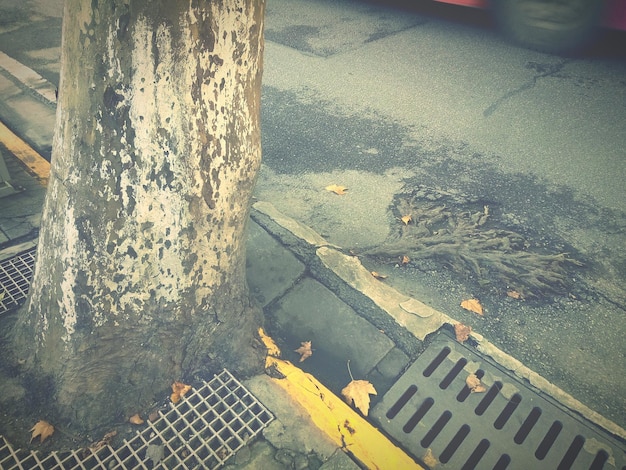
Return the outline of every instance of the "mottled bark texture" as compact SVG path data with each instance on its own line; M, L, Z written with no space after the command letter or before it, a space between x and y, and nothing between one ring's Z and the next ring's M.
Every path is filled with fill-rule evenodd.
M251 306L245 281L245 234L250 199L261 159L259 117L263 38L264 0L65 0L59 97L50 182L44 208L36 270L27 307L20 314L15 336L17 357L26 360L31 374L50 384L50 412L76 429L90 430L106 422L125 418L165 392L173 381L226 367L238 374L248 374L261 369L261 351L256 348L255 332L261 321L259 311Z

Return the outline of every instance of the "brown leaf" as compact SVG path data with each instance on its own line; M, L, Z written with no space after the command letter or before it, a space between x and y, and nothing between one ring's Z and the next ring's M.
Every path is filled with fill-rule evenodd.
M175 381L172 385L172 393L170 397L171 401L175 404L179 402L182 397L189 391L192 389L191 385L187 385L179 381Z
M407 256L405 255L401 257L401 265L405 265L409 263L410 262L410 258Z
M354 403L354 406L365 416L369 415L368 414L370 402L369 394L378 395L373 385L369 382L365 380L352 380L347 386L342 389L341 393L349 404Z
M454 325L455 334L457 341L461 342L462 343L469 339L472 330L471 326L465 325L461 323L458 323Z
M139 425L144 423L144 421L140 416L139 414L135 414L129 418L129 422L132 424Z
M478 299L473 298L471 299L465 300L460 303L461 307L465 309L473 312L478 314L482 316L483 314L483 308Z
M40 436L40 443L44 442L43 441L54 433L54 427L49 423L43 420L39 420L33 427L30 431L32 432L30 443L35 437Z
M474 374L470 374L466 379L466 384L469 389L470 389L471 393L481 393L487 391L486 387L482 384L481 380Z
M300 347L294 351L301 355L299 362L302 362L312 355L313 351L311 348L312 341L304 341L306 342L301 342L301 347Z
M389 276L381 274L375 271L371 271L371 275L375 278L381 280L385 279Z
M333 184L328 186L325 189L328 191L333 192L338 195L344 195L348 188L340 185Z
M512 298L515 299L523 300L524 298L522 294L521 293L514 290L511 290L507 291L507 296Z
M400 220L405 224L403 225L408 225L412 220L412 216L409 214L402 216Z

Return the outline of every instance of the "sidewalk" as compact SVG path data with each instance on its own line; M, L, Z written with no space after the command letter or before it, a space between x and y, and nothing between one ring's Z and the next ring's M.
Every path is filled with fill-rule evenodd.
M268 334L281 340L283 359L296 363L299 356L293 351L305 340L313 341L314 356L298 366L305 372L310 373L336 395L350 380L346 367L349 360L353 377L370 381L378 391L371 408L390 400L384 397L398 382L403 372L416 363L433 342L457 323L454 319L398 292L373 276L361 264L358 258L329 243L311 229L281 214L268 202L258 201L253 205L248 240L248 280L251 293L265 310ZM323 433L312 420L319 411L302 407L297 398L278 385L277 379L264 375L246 381L245 385L277 417L263 432L264 439L253 443L235 456L235 468L359 468L346 451L353 449L341 443L352 434L349 426ZM9 130L2 127L0 147L15 187L24 188L19 193L0 199L0 262L35 244L46 176L41 174L44 164L25 149ZM510 373L512 385L516 377L569 414L580 415L581 427L589 426L597 447L577 449L592 460L599 450L608 454L607 461L619 469L624 463L623 444L607 436L601 440L605 431L625 440L626 432L559 389L486 341L477 333L472 333L470 343L481 361L500 367L502 376ZM13 112L6 126L27 140L32 139L41 149L50 147L40 136L51 136L54 120L53 103L42 101L38 91L29 87L3 65L9 63L5 57L0 63L0 101ZM416 445L405 451L432 464L444 455L445 445L433 443L430 448ZM463 387L465 375L488 369L485 364L465 361L450 380ZM507 400L512 401L518 392L503 388L502 383L509 383L494 373L483 376L483 382L498 393L498 382ZM373 428L384 429L385 434L393 434L391 410L369 421ZM471 449L451 456L447 466L440 462L441 468L453 468L471 453ZM3 407L10 404L10 398L0 395ZM419 419L412 425L426 434L428 428L420 430ZM23 112L39 108L47 110L41 113ZM440 390L425 391L435 398ZM38 87L49 88L35 77ZM492 442L492 448L508 445ZM481 398L473 395L471 401L481 402ZM319 406L328 405L323 396ZM419 411L421 404L411 402Z

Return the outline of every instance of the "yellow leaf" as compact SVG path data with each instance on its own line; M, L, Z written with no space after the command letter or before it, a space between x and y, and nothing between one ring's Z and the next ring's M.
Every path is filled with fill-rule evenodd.
M412 220L412 216L409 214L401 217L401 221L406 225L408 225Z
M340 195L344 195L348 188L340 185L333 184L328 186L325 189L328 191L333 192L336 194Z
M30 431L32 432L31 438L31 442L35 437L40 436L40 443L44 442L43 441L54 433L54 427L49 423L43 420L39 420Z
M434 468L438 465L438 461L434 456L432 451L431 448L427 448L422 460L429 468Z
M306 359L311 356L313 351L311 348L312 341L304 341L306 342L301 342L301 347L294 351L301 355L299 362L303 362Z
M354 403L354 406L365 416L369 415L368 414L370 402L369 394L378 395L373 385L369 382L365 380L352 380L347 386L342 389L341 393L345 398L348 404Z
M375 271L371 271L371 275L375 278L380 280L385 279L389 276L385 275L379 273Z
M191 385L187 385L179 381L175 381L172 385L172 393L170 397L171 400L174 404L179 402L182 396L183 396L192 388Z
M465 309L473 312L478 314L482 316L483 314L483 308L478 299L473 298L471 299L465 300L460 303L461 307Z

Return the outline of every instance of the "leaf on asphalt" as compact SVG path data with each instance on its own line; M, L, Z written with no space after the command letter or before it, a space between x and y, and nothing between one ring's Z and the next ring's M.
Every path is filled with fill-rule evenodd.
M523 300L524 299L523 295L519 292L514 290L511 290L507 291L507 296L512 298L515 299Z
M401 257L401 262L400 260L401 265L405 265L409 263L410 262L410 258L407 256L405 255Z
M370 400L369 394L378 395L373 385L369 381L363 380L352 380L347 386L342 389L341 393L344 397L347 403L350 404L354 403L354 405L364 416L368 415Z
M312 355L313 351L311 348L312 341L304 341L306 342L301 342L301 347L300 347L294 351L301 355L299 362L302 362Z
M339 185L334 184L327 186L325 189L328 191L333 192L338 195L344 195L348 189L349 188Z
M30 443L31 441L38 436L40 436L40 444L46 439L51 436L54 432L54 427L49 423L43 420L39 420L33 427L30 431L32 432Z
M471 299L465 300L460 303L461 307L465 309L473 312L478 314L482 316L483 314L483 308L478 299L473 298Z
M487 391L486 387L482 384L481 380L474 374L470 374L466 379L466 384L469 389L470 389L471 393L481 393Z
M402 216L400 220L405 224L403 225L408 225L412 220L412 216L409 214Z
M465 342L470 336L472 330L471 326L462 324L463 323L458 323L454 325L455 335L457 340L461 343Z
M170 397L173 404L178 403L183 396L192 389L191 385L187 385L179 381L175 381L172 385L172 393Z
M371 275L375 278L381 280L385 279L389 276L381 274L375 271L371 271Z

